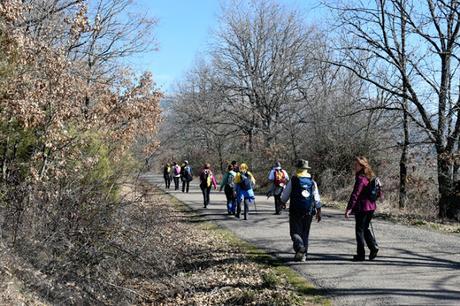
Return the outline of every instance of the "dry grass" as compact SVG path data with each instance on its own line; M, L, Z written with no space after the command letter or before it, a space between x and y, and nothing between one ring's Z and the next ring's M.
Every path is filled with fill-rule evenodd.
M39 252L26 254L26 249L2 249L0 273L0 304L63 305L118 305L123 304L158 305L307 305L328 304L327 300L320 296L318 291L291 270L277 265L275 261L263 253L238 240L228 232L206 222L196 222L194 215L186 211L162 192L145 183L139 187L125 186L124 194L132 199L139 199L121 208L112 221L118 228L112 233L110 241L104 241L97 254L97 264L93 264L90 270L69 275L67 271L48 271Z

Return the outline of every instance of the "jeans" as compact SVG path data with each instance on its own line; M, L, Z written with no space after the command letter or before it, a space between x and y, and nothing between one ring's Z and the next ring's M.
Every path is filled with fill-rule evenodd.
M355 228L357 247L357 256L361 258L365 258L365 242L368 248L372 251L378 250L378 246L374 237L369 228L370 223L373 217L374 211L368 212L359 212L355 214L355 222L356 220Z
M313 216L306 214L290 213L289 217L290 235L293 242L293 247L295 252L298 252L301 247L305 247L305 254L308 250L309 234Z
M204 207L206 208L209 203L210 199L210 196L211 186L208 187L204 186L200 186L201 189L203 194L204 202Z

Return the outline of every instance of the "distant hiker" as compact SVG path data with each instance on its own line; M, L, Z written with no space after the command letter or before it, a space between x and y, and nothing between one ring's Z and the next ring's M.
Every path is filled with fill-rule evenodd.
M224 176L220 185L220 191L224 190L226 196L227 202L227 210L228 214L235 214L236 210L236 197L235 184L234 179L235 181L236 172L233 171L233 167L230 163L227 168L227 171Z
M290 235L293 242L293 246L295 253L295 260L305 262L308 250L309 234L312 221L314 215L319 223L321 219L321 208L319 191L316 183L312 178L308 171L310 168L307 160L298 160L296 163L296 173L288 183L281 196L281 202L286 203L290 198L289 217Z
M248 168L247 164L243 163L239 166L239 171L237 174L236 172L235 181L237 197L237 208L236 217L240 218L241 210L241 206L242 202L244 206L244 220L247 220L247 216L249 209L249 204L255 203L255 197L253 189L255 185L256 181L254 177Z
M186 192L189 193L189 187L190 183L193 179L192 170L187 160L185 160L181 169L181 174L182 188L182 192Z
M214 186L215 191L217 188L217 183L215 178L210 168L210 164L205 164L202 171L200 175L200 187L202 191L204 200L204 209L205 207L206 209L210 202L210 195L211 187Z
M280 214L282 210L285 206L281 200L281 195L289 180L289 176L287 172L282 168L280 162L276 161L274 165L269 174L268 178L272 183L271 188L267 194L268 198L273 194L275 201L275 214Z
M232 167L233 167L233 171L237 173L240 171L239 165L238 165L237 161L233 160L231 163Z
M175 190L179 190L179 181L181 174L180 176L181 171L181 167L176 163L178 162L174 162L173 164L172 171L172 176L174 181L175 189Z
M370 223L376 209L376 198L380 196L380 192L379 189L375 195L372 194L379 183L378 178L377 179L366 157L356 157L354 164L355 178L355 185L345 212L345 217L348 218L351 214L355 214L355 230L357 246L357 255L353 256L353 261L365 261L365 242L370 250L369 260L373 260L377 255L379 249L374 236L369 228Z
M170 163L166 163L163 169L163 173L165 184L166 189L168 189L170 188L171 180L171 167Z

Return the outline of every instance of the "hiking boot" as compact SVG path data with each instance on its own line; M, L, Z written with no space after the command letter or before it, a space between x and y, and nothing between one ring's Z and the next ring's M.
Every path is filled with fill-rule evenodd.
M377 256L377 254L379 250L378 248L375 249L370 251L369 260L372 260L376 258Z
M365 257L363 256L354 255L352 261L357 262L365 261Z
M303 256L304 258L305 253L305 249L306 248L302 247L295 253L294 260L297 261L302 261Z
M302 257L300 261L302 262L306 262L307 260L307 254L305 253Z

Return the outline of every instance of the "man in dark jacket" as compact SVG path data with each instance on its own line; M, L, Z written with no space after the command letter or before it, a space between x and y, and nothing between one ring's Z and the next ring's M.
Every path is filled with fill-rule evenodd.
M288 184L282 193L281 200L284 204L290 199L289 217L290 233L295 253L295 261L305 261L308 248L309 233L312 220L315 215L318 222L321 220L321 209L320 198L318 188L316 183L308 172L308 161L304 160L298 160L296 164L297 171Z

